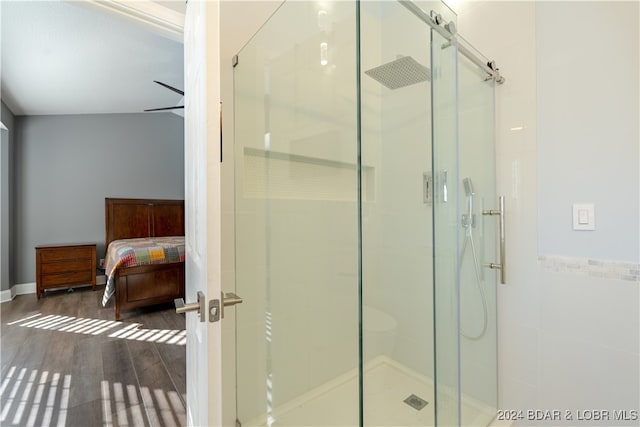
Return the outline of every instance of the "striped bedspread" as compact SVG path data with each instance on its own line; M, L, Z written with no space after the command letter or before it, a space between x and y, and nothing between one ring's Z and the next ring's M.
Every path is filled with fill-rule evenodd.
M108 245L105 261L105 273L107 276L107 281L102 301L104 307L115 292L114 280L115 272L119 268L153 264L161 264L185 261L184 236L171 236L169 237L155 237L115 240Z

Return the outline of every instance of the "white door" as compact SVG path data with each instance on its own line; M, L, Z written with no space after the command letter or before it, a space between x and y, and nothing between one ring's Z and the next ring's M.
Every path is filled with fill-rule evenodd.
M219 61L219 1L188 1L186 13L184 47L185 57L185 204L186 226L186 299L188 303L196 302L198 290L204 294L207 311L209 299L220 299L220 134L219 111L220 94ZM191 426L221 426L221 324L209 322L208 311L204 323L200 321L198 314L191 312L186 314L187 344L187 423Z
M225 83L226 114L225 159L228 165L233 165L232 130L233 91L231 58L250 38L281 2L281 0L257 2L227 2L222 5L217 1L204 1L188 0L184 28L185 74L185 183L186 247L186 299L188 303L196 302L198 290L204 293L207 307L210 300L220 298L222 288L221 247L221 199L220 126L219 105L221 97L221 76ZM205 323L200 321L195 313L187 313L187 425L204 426L235 426L235 358L233 348L235 344L235 326L233 312L227 311L224 332L221 322L209 322L209 312ZM233 168L227 167L227 196L233 198ZM227 344L227 356L224 367L228 375L223 375L223 342ZM220 22L221 6L225 7L225 23ZM220 63L221 43L225 54L225 64ZM226 291L233 291L233 281L229 280ZM226 396L222 395L223 379L227 391ZM223 44L220 35L221 30L227 36ZM233 231L227 237L228 243L233 241ZM233 229L233 224L225 223L226 227Z

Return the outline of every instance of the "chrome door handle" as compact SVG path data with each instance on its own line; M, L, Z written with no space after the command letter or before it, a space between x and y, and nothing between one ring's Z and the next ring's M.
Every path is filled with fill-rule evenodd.
M504 196L499 196L499 210L483 210L482 215L499 215L499 255L500 263L489 263L488 266L492 269L500 269L500 284L506 284L506 273L505 262L506 258L505 237L505 215Z
M226 306L232 306L243 302L243 299L235 294L236 293L225 293L223 299L223 305Z
M221 293L222 306L221 309L220 317L224 318L224 307L231 306L242 303L243 299L234 293Z
M203 291L197 291L197 303L185 303L184 298L179 298L174 300L174 304L176 309L176 313L185 313L189 312L194 311L198 313L200 322L205 322L205 297Z
M217 322L219 319L224 317L224 306L233 306L243 302L243 299L233 293L229 293L225 294L221 293L222 304L220 304L220 300L216 299L209 301L209 322ZM173 300L176 308L176 313L186 313L192 311L196 311L199 315L200 322L205 322L207 312L205 308L205 296L202 291L198 291L198 302L185 304L184 300L181 298Z

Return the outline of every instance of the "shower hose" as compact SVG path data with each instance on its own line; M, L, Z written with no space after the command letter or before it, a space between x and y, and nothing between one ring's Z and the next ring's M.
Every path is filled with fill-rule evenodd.
M466 338L474 341L482 338L486 332L488 324L488 313L486 297L481 281L480 268L478 261L476 249L473 236L472 201L469 201L469 208L468 219L465 224L463 220L463 226L466 230L463 245L460 254L460 265L459 269L461 270L465 253L468 247L470 247L472 253L475 276L477 285L480 293L483 310L483 327L479 334L475 335L467 334L464 330L461 323L460 327L461 335ZM472 195L467 197L473 197Z

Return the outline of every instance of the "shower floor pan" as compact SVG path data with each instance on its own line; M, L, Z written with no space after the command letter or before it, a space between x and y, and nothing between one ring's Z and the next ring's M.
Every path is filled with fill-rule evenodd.
M413 371L386 356L378 356L364 366L364 425L374 427L434 426L434 401L432 380ZM256 419L241 423L241 427L260 427L264 426L283 427L301 427L358 426L358 370L353 370L322 385L274 409L267 419L267 413ZM462 417L464 425L480 426L489 424L495 415L495 409L471 398L463 398ZM405 401L413 395L429 403L418 411Z

